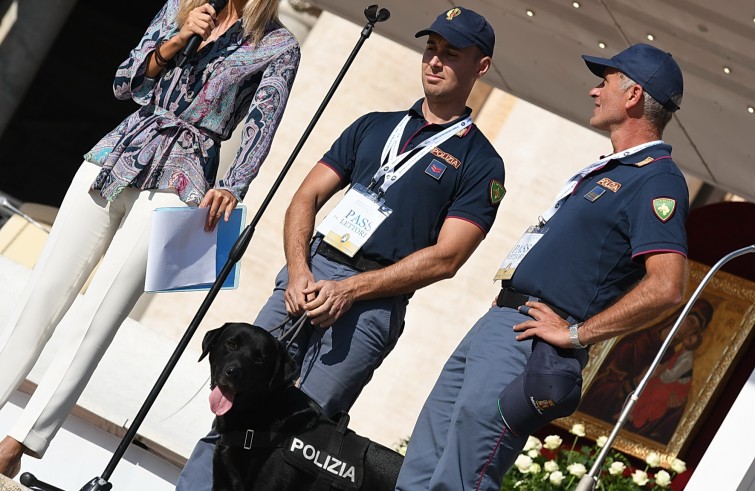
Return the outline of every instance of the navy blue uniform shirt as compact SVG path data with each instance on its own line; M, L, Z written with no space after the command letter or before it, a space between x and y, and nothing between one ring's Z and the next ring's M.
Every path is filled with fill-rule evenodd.
M474 124L435 148L416 163L413 168L390 187L384 196L385 204L394 211L380 226L360 250L366 258L382 261L395 262L418 250L435 244L445 219L452 217L472 222L486 234L493 224L502 194L504 175L503 161L484 135ZM349 184L359 183L367 187L378 169L383 149L391 133L407 112L376 113L364 115L346 129L321 160ZM421 98L408 112L411 118L406 127L399 146L399 154L410 150L425 140L467 117L471 110L458 120L442 125L428 123L423 117Z
M671 146L658 144L619 160L613 160L601 169L586 176L547 223L548 230L543 237L524 257L511 280L511 286L561 308L576 318L584 320L606 308L645 276L644 255L656 252L674 252L687 256L687 246L685 226L689 205L688 189L684 177L671 159Z

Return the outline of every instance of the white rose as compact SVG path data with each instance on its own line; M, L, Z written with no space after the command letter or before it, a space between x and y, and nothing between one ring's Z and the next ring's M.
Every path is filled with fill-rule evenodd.
M529 468L532 464L532 459L525 455L519 455L516 460L514 464L521 473L527 473Z
M540 473L542 469L539 463L532 463L529 468L528 471L529 474L538 474Z
M587 471L586 467L583 464L579 463L575 463L568 466L567 465L567 469L571 475L573 475L578 478L581 478Z
M571 433L579 437L584 437L585 435L585 428L583 424L578 423L573 425L570 431L570 433Z
M537 458L540 454L538 450L536 450L532 449L527 452L527 455L533 459Z
M671 469L678 474L685 472L687 470L685 462L679 459L674 458L671 464Z
M559 467L557 463L553 460L552 460L545 462L544 467L545 471L550 473L558 471Z
M660 487L665 488L669 486L671 482L671 478L669 473L665 470L661 470L655 474L655 481L656 485Z
M623 473L626 468L625 464L619 461L615 461L610 465L609 469L609 473L612 475L619 475L623 474Z
M632 474L632 478L633 482L639 486L644 486L646 485L648 481L648 477L647 473L641 470L637 470Z
M398 446L396 449L397 452L405 456L410 440L410 438L403 438L403 439L399 441Z
M648 465L652 468L655 468L660 466L660 456L658 453L654 452L649 452L651 453L648 453L645 460Z
M600 448L604 447L607 442L608 438L607 436L603 435L599 437L596 442L596 445Z
M551 473L550 478L551 479L549 479L552 484L557 486L561 484L561 483L564 479L564 477L563 473L559 471L554 471L556 472Z
M538 438L531 436L529 436L527 441L524 447L523 451L527 452L531 450L535 450L539 451L542 447L542 443Z
M561 445L563 441L560 436L556 435L550 435L545 438L545 442L543 446L547 449L551 450L555 450Z

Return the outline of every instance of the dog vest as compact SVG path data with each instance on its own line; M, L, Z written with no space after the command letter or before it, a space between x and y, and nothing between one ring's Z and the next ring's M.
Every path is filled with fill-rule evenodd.
M290 437L282 447L284 459L288 464L301 471L317 478L313 488L318 491L338 490L343 491L356 491L360 489L363 478L364 459L370 440L360 436L347 428L349 417L344 412L335 424L328 420L309 431Z

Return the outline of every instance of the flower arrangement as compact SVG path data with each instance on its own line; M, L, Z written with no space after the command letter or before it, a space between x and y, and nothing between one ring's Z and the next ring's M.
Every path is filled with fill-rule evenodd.
M585 436L585 429L583 424L575 424L570 431L575 437L570 447L566 447L561 437L556 435L548 436L542 441L535 437L530 436L522 452L517 459L514 465L505 476L500 491L541 491L574 489L581 478L587 472L607 440L606 436L599 437L595 447L588 445L578 445L579 439ZM644 469L634 469L628 458L619 452L611 450L605 460L596 489L607 491L622 491L669 488L673 478L686 470L686 463L676 458L671 465L671 472L660 469L660 456L654 452L649 453L645 460L646 464Z

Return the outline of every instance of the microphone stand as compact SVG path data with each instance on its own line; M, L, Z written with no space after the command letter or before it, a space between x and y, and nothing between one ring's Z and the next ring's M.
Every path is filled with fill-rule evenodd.
M613 443L624 425L655 370L669 346L674 336L704 288L715 273L725 264L731 260L742 255L755 252L755 245L751 245L732 252L722 258L710 269L694 292L667 336L659 351L635 390L630 396L608 438L606 443L599 453L590 471L580 479L575 491L592 491L596 487L601 468Z
M5 197L0 197L0 207L4 208L8 210L12 213L19 216L37 228L49 234L50 230L46 227L38 222L18 208Z
M371 34L376 23L386 21L390 16L390 12L384 8L378 9L378 5L371 5L365 9L364 13L367 19L367 23L362 30L358 41L290 156L251 222L242 232L229 253L229 257L167 363L116 450L101 476L95 477L83 486L80 491L108 491L112 489L112 484L108 482L116 466L122 458L156 399L185 349L234 266L242 257L254 234L255 228L292 165L294 161L365 41ZM34 486L40 491L61 491L39 480L29 473L23 473L20 478L21 483L28 486Z

